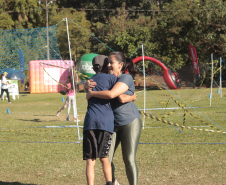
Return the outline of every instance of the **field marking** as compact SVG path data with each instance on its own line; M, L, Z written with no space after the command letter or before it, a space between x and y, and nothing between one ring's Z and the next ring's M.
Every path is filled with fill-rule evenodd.
M138 143L141 144L150 144L159 145L157 144L162 145L181 145L179 144L184 145L190 145L194 144L199 145L225 145L226 143ZM49 142L33 141L0 141L0 142L5 143L13 142L28 143L36 143L51 144L82 144L82 142Z
M171 107L167 108L159 108L145 109L146 110L168 110L179 109L183 109L182 107ZM184 109L194 109L194 108L198 109L199 108L215 108L226 107L226 106L213 106L209 107L184 107ZM145 110L143 109L137 109L140 110Z

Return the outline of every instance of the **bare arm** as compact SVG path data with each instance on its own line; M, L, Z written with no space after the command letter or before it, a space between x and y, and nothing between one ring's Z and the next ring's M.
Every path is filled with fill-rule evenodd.
M136 94L132 95L128 95L122 94L118 96L118 98L119 102L124 103L125 103L136 100L137 95Z
M8 81L4 82L3 81L2 79L2 84L8 85L9 84Z
M9 83L8 82L4 83L6 82L2 82L2 84L8 85Z
M122 94L128 90L128 86L125 83L121 82L117 82L111 90L103 91L88 91L87 95L86 96L87 100L91 98L91 97L95 97L103 99L112 99Z

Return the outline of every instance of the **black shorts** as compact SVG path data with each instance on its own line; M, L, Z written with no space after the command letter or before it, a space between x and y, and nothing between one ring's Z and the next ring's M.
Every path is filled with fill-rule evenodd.
M83 160L101 158L106 158L108 155L110 149L112 138L112 133L102 130L96 129L94 130L88 130L84 132L83 137Z

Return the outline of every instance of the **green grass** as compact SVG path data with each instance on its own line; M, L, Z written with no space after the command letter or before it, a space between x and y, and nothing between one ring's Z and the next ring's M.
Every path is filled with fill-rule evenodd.
M0 168L0 184L4 184L4 182L17 182L23 184L76 184L81 185L86 184L85 169L85 161L82 160L82 144L78 143L77 129L61 127L51 138L51 136L58 128L44 128L41 126L51 126L70 125L75 125L74 121L65 122L66 118L66 110L63 111L59 117L55 116L57 112L63 104L61 94L26 94L26 97L21 94L20 99L9 105L6 101L0 101ZM226 143L226 134L200 131L177 128L156 120L149 118L145 120L145 129L142 129L140 143L137 154L137 163L139 170L139 184L225 184L226 162L226 145L220 144L211 145L205 143ZM182 105L184 99L190 106L197 107L203 107L196 110L192 109L187 110L200 119L198 120L186 112L185 123L188 126L207 126L194 128L214 129L206 125L212 125L217 128L216 124L226 131L226 125L225 121L226 115L226 96L220 99L218 94L214 91L212 103L212 107L209 106L209 95L210 89L182 89L169 92L173 98L177 99ZM146 109L161 108L178 106L167 96L167 91L156 90L146 92ZM116 177L121 185L128 184L121 154L121 148L119 147L116 152L114 160L116 168ZM179 109L163 119L183 125L184 109ZM95 179L96 184L104 184L104 179L100 163L98 160L95 169L96 176ZM160 118L174 110L148 110L148 112ZM85 103L78 111L80 121L78 125L82 126L86 111L87 103ZM84 93L77 93L77 107L79 107L85 102ZM143 92L141 92L137 98L135 104L139 107L143 108ZM11 112L7 115L7 106ZM79 132L82 133L82 127Z

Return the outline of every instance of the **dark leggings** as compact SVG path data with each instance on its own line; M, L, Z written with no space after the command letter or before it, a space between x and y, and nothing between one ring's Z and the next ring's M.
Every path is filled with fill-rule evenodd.
M141 120L136 118L134 121L124 126L115 126L114 131L112 138L112 142L111 147L109 153L109 161L111 162L112 168L112 182L116 181L115 180L115 176L114 172L115 170L113 162L113 157L116 150L120 142L121 142L122 154L126 170L127 177L130 185L137 185L138 181L138 169L136 163L136 153L141 133L141 131L142 125Z
M0 98L1 98L4 92L4 90L7 94L8 102L10 102L10 99L8 89L1 89L1 94Z

